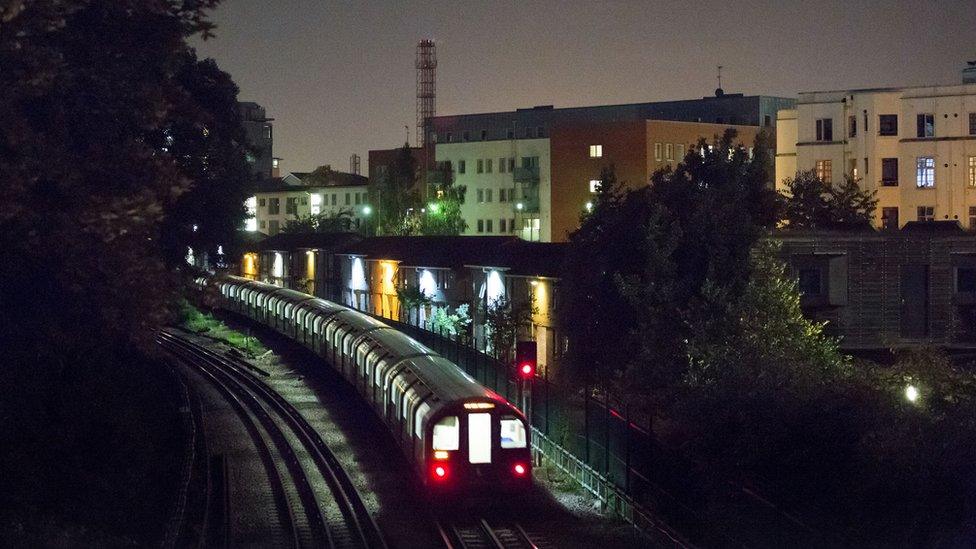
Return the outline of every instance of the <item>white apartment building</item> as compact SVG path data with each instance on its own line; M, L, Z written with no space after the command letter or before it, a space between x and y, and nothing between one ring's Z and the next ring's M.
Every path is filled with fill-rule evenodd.
M824 181L838 183L848 175L858 180L864 189L877 192L878 205L875 222L877 227L896 228L915 220L958 220L963 228L976 229L976 82L964 75L964 84L958 85L810 92L800 93L797 108L777 112L776 189L783 190L785 180L800 171L814 170Z
M544 138L451 142L440 142L436 144L435 161L450 163L454 174L454 184L466 186L465 201L461 208L462 215L468 226L464 235L516 235L525 240L546 242L551 240L551 195L549 138Z
M246 201L246 207L250 216L246 223L246 230L260 232L273 236L282 230L289 222L311 215L327 214L336 215L344 211L349 212L353 229L358 229L371 212L368 202L367 178L358 175L336 172L336 177L324 185L307 185L303 183L304 173L289 173L283 178L266 180L260 183L256 193Z

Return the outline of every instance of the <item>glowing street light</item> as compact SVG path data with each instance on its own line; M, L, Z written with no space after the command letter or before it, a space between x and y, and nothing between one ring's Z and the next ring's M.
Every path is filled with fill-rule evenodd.
M524 204L522 202L518 202L516 205L516 209L521 212L524 208Z
M430 212L430 213L435 214L439 212L439 208L440 208L439 204L435 203L432 203L428 205L428 208Z
M372 213L372 209L370 205L367 205L363 206L362 211L363 215L368 216Z
M585 205L585 208L587 212L591 212L593 209L593 203L592 201L588 201Z
M920 396L918 388L910 384L906 386L904 393L907 400L912 403L916 402Z

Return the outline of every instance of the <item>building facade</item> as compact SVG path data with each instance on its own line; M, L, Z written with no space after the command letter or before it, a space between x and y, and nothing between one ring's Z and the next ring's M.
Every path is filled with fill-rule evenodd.
M757 126L734 125L658 120L556 125L550 136L551 155L551 240L564 242L578 226L581 214L589 209L598 190L602 169L612 166L616 177L626 188L635 189L648 183L652 174L661 169L674 166L703 139L709 143L722 136L727 129L736 130L736 142L750 151L761 128Z
M368 203L368 180L362 176L340 172L332 172L326 181L317 180L315 185L307 183L308 173L289 173L285 177L259 181L256 194L247 200L246 207L251 217L247 222L247 230L260 232L274 237L290 222L314 215L349 216L351 229L359 229L371 212Z
M431 141L435 143L435 161L451 163L456 183L467 186L463 215L468 225L467 235L490 234L513 234L530 241L562 241L578 220L588 191L589 178L582 193L574 186L576 181L557 179L556 173L573 173L578 167L574 159L566 170L557 165L568 158L565 154L555 158L553 137L563 128L596 128L602 125L619 125L619 138L627 138L631 130L650 121L675 121L704 124L688 143L723 133L717 129L726 126L775 127L777 110L794 106L793 99L720 93L715 96L694 100L556 109L549 105L507 112L442 116L433 118ZM604 137L607 146L619 154L646 155L646 137L625 146L638 148L628 154ZM673 139L656 138L649 143L673 144L673 155L686 132L675 126ZM650 174L645 172L639 179L646 182Z
M248 143L252 149L249 153L247 159L252 171L258 179L268 179L275 176L274 171L277 166L278 159L273 156L273 118L267 118L264 107L254 102L239 102L238 106Z
M875 221L877 227L898 228L911 221L954 220L969 229L976 229L976 82L958 85L831 91L801 93L796 109L782 110L778 115L776 173L777 188L782 190L786 179L801 171L814 170L825 182L836 183L847 177L855 178L865 190L874 191L878 200Z

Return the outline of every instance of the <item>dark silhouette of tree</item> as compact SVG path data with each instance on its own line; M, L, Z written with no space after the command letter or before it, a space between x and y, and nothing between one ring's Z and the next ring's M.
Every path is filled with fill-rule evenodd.
M390 164L386 173L370 183L370 202L375 205L373 221L376 233L382 235L401 235L410 234L410 227L406 222L407 217L412 214L415 209L419 209L419 196L417 190L417 166L409 145L405 143L398 153L394 161Z
M282 230L283 233L296 234L345 232L352 230L353 222L353 214L351 210L343 209L337 212L332 212L306 216L297 218L288 222Z
M781 196L783 204L783 219L786 229L798 230L823 229L857 229L871 227L877 203L874 192L868 192L861 189L857 181L847 175L839 186L827 184L817 177L814 171L798 172L795 177L786 181L787 190Z

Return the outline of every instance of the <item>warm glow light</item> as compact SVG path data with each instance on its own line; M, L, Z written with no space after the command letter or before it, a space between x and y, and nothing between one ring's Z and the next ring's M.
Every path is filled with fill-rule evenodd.
M440 460L444 460L448 459L449 455L450 454L446 451L442 450L439 450L434 452L434 459Z
M586 211L588 212L592 211L593 207L593 203L591 201L587 201L589 202L586 202L585 207Z
M913 403L917 401L920 395L918 389L913 385L909 384L905 389L905 396L908 401Z
M484 403L471 402L463 404L465 409L491 409L496 406L492 403Z
M526 468L523 464L519 463L516 463L513 469L514 469L515 474L520 476L525 474L526 472Z

